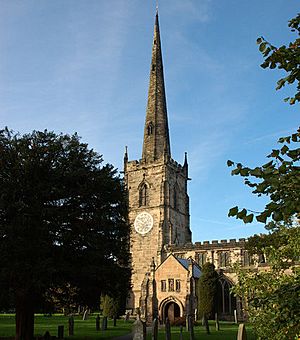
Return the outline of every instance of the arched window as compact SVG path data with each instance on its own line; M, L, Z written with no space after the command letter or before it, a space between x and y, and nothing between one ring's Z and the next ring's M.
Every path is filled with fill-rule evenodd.
M147 130L148 137L149 136L153 134L153 131L154 127L152 122L151 121L148 125Z
M140 188L139 193L139 207L148 205L148 188L146 183L143 183Z
M230 252L226 251L223 251L219 252L219 266L222 267L228 267L230 264Z
M231 294L232 283L224 277L220 277L218 283L218 307L217 309L220 314L224 316L225 315L232 315L234 309L236 309L236 298L232 292Z

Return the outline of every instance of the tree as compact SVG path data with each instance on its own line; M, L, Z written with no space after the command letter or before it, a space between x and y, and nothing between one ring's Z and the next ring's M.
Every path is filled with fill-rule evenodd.
M248 249L253 253L265 253L270 267L268 272L256 270L244 270L237 267L238 283L234 289L236 294L245 298L247 311L254 326L259 339L297 339L300 334L300 269L299 265L300 253L300 227L299 223L300 213L300 149L297 145L300 141L300 128L290 136L280 138L279 142L282 146L278 149L274 149L268 156L272 160L263 165L252 169L228 160L228 166L236 166L231 175L239 175L245 178L244 183L253 189L253 193L259 196L266 195L270 200L262 211L256 213L247 209L231 208L228 215L241 219L246 223L251 223L256 214L256 220L265 224L270 233L266 235L255 236L249 239ZM297 83L297 90L294 96L284 99L292 105L300 101L300 39L298 38L287 47L283 46L276 48L261 37L256 40L265 59L261 67L273 69L277 67L287 72L287 76L279 80L276 89L280 89L286 84ZM289 25L293 32L300 34L300 14L295 18L289 21Z
M119 300L118 298L114 298L108 295L103 295L105 296L101 296L101 302L100 306L102 310L103 316L106 316L110 318L116 317L119 315L120 309L120 305Z
M88 306L97 305L101 293L109 293L115 290L123 291L126 295L130 273L128 267L128 232L126 196L123 184L111 164L102 165L102 157L82 143L76 134L70 136L46 131L40 132L36 131L22 136L5 129L0 131L0 256L1 260L0 279L1 289L7 288L13 293L16 311L16 339L29 340L33 339L34 313L49 289L70 285L78 290L77 301Z
M234 287L234 291L238 296L242 296L246 302L245 308L254 327L259 339L273 339L277 340L286 339L298 339L300 332L300 309L299 305L300 297L300 270L299 266L300 250L299 242L300 238L300 227L296 227L278 226L276 232L251 239L250 250L266 254L270 268L267 272L254 269L245 270L238 268L238 284Z
M68 283L62 286L52 287L48 288L45 294L45 305L44 312L48 312L54 310L57 312L63 312L65 316L72 314L77 306L76 301L79 292L77 287L73 287Z
M300 127L295 133L290 136L280 138L278 142L282 145L280 149L274 149L268 156L272 160L261 166L252 169L231 161L227 162L228 166L236 166L232 171L232 175L239 175L245 178L245 184L254 189L253 193L259 196L265 195L270 197L270 203L268 203L263 211L257 214L256 218L258 222L266 223L267 219L270 218L275 221L280 221L289 222L289 220L300 213L300 169L299 165L300 157L300 148L296 146L300 141ZM297 89L295 95L291 98L284 99L292 105L300 101L300 38L296 38L293 42L290 42L288 48L284 45L278 48L272 45L261 36L257 41L259 48L265 59L261 66L272 69L277 68L285 71L288 75L278 80L276 89L278 90L287 84L297 83ZM250 223L253 221L254 213L245 208L240 210L237 206L229 210L229 216L235 216L241 219L246 223ZM289 21L289 27L300 36L300 13L297 16Z
M202 274L198 282L198 318L206 317L208 319L215 310L217 296L218 274L215 270L215 266L207 261L202 267Z

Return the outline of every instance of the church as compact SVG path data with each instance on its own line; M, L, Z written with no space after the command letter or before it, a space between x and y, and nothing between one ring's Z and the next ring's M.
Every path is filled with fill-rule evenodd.
M189 198L187 189L189 178L187 153L182 164L172 159L169 134L160 33L158 11L156 11L150 71L150 76L143 142L142 157L138 160L128 160L127 147L124 156L124 178L128 193L129 215L129 222L131 226L130 239L131 266L132 272L130 297L127 303L127 310L134 314L138 309L142 319L151 322L155 316L163 321L167 317L173 322L176 318L197 315L197 304L196 283L201 275L201 267L206 261L214 264L219 273L219 291L220 301L217 309L221 319L232 320L235 309L239 319L243 319L242 303L230 293L230 289L236 281L236 277L230 266L235 263L239 263L244 266L250 266L250 260L245 247L246 239L216 240L192 243L192 234L190 229Z

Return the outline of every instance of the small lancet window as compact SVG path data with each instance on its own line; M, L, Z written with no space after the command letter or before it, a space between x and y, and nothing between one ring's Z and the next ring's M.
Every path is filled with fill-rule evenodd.
M148 137L149 136L153 134L153 130L154 128L152 122L151 121L148 125L147 130Z
M141 187L139 193L139 204L140 208L142 206L147 206L148 204L148 188L145 182Z
M179 188L178 190L178 185L176 184L173 188L173 207L174 209L178 209L178 194Z
M152 71L155 71L156 65L154 64L152 64Z

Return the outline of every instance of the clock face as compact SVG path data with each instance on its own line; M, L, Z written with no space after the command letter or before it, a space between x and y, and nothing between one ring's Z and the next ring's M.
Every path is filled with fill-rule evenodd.
M135 229L139 234L144 235L148 233L151 229L153 225L153 218L150 214L146 212L141 212L143 213L138 214L135 219L134 224Z

